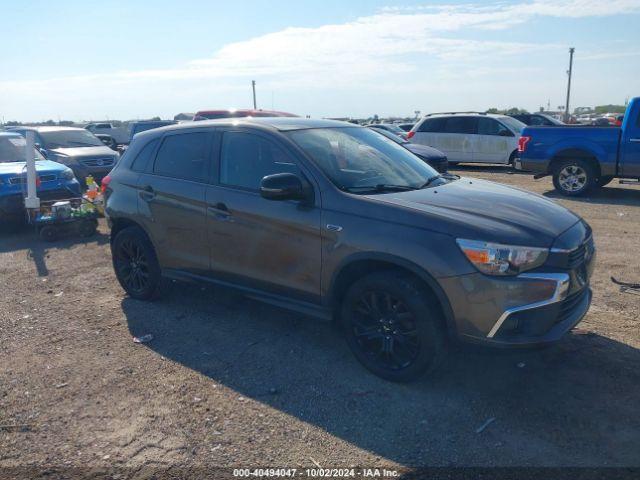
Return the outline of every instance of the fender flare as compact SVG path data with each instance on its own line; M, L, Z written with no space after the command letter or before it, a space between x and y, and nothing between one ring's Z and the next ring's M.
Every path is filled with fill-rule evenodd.
M328 306L333 309L336 305L335 304L337 293L335 289L339 276L348 266L361 261L377 261L390 264L408 271L420 278L431 290L440 304L448 332L453 335L457 335L457 330L454 316L449 299L435 277L430 273L416 264L410 261L392 254L380 252L358 252L343 258L333 273L330 282L328 300Z

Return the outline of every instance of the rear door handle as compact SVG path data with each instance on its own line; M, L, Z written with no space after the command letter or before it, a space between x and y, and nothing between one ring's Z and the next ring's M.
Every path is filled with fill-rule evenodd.
M631 137L630 142L639 143L640 143L640 138L632 138Z
M148 185L144 185L146 186L141 187L141 191L140 194L141 198L148 201L151 200L155 197L155 192L152 186Z

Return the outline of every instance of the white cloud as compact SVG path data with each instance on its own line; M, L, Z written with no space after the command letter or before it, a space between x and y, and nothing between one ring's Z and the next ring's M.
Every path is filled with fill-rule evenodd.
M209 58L194 60L170 69L125 71L54 79L0 82L0 100L6 101L27 94L32 98L64 98L73 94L126 88L147 95L158 89L158 84L179 85L202 89L207 81L211 91L226 93L237 91L240 84L244 90L248 79L257 78L271 88L358 88L421 73L428 67L429 74L427 80L432 82L454 78L462 70L468 79L508 71L510 59L518 55L556 50L564 47L552 41L536 44L514 41L505 33L500 40L487 40L487 31L502 31L538 17L572 18L627 14L640 12L640 0L574 0L564 1L539 0L514 4L495 3L487 4L441 5L412 8L387 8L347 23L326 25L313 28L290 28L223 46Z

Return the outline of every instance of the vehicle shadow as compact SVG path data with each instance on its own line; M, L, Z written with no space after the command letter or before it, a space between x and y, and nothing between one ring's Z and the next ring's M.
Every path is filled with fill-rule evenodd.
M83 238L77 235L68 235L54 242L46 242L39 237L34 227L24 223L7 223L0 226L0 253L12 252L25 250L27 255L34 263L38 276L42 277L47 276L49 272L46 261L52 251L69 249L77 245L83 245L94 244L103 245L109 242L109 235L99 231L91 237Z
M528 172L524 172L516 169L509 165L487 164L478 165L468 164L458 164L456 165L451 165L448 170L451 173L462 175L475 172L488 173L497 173L519 175L532 175Z
M408 466L637 466L640 460L640 350L598 335L574 332L556 346L540 350L491 350L455 346L441 370L413 384L392 384L370 374L355 361L336 328L303 316L246 299L225 289L175 284L159 302L149 303L126 298L121 302L132 336L151 334L155 337L146 347L211 379L211 384L220 383L249 398L286 413L380 457Z
M585 196L569 198L560 194L553 189L543 193L544 196L554 199L569 199L573 201L584 203L612 205L631 206L640 206L640 189L633 188L633 186L615 187L613 185L594 190Z

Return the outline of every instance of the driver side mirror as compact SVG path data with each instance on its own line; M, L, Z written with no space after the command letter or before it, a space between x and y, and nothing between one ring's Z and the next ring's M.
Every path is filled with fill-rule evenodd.
M43 157L47 158L47 154L48 154L47 150L40 145L39 143L35 143L34 146Z
M302 179L298 176L292 173L280 173L266 176L262 179L260 187L260 193L263 198L270 200L303 200L309 197L308 190L303 183Z

